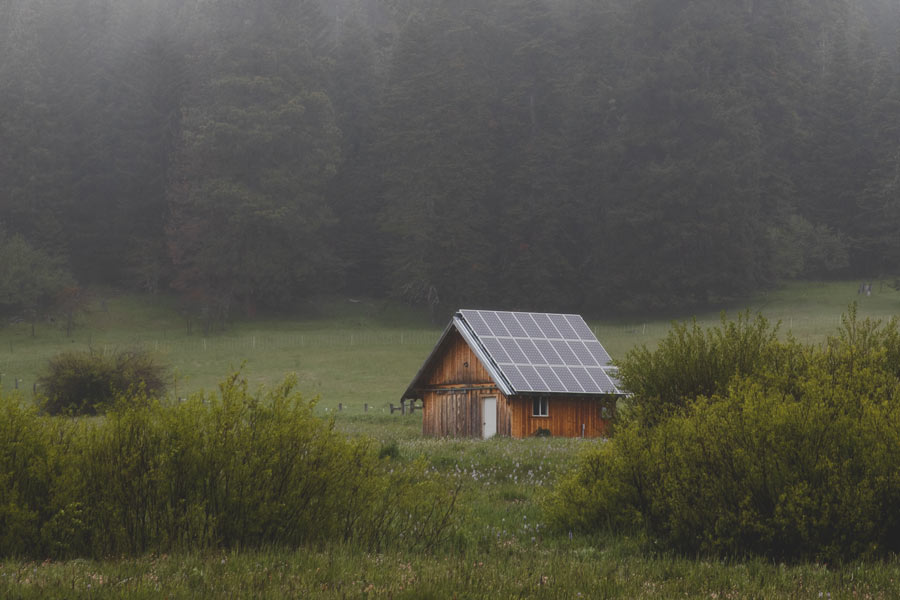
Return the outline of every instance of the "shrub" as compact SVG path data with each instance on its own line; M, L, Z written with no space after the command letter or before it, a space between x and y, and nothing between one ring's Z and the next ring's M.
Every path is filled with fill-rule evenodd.
M132 389L141 389L151 396L163 393L166 387L166 368L156 362L148 352L141 350L120 351L108 354L92 350L85 351L65 352L51 358L44 374L37 379L42 399L42 409L49 414L92 415L102 412L119 396Z
M782 560L805 559L838 560L900 552L900 440L900 385L896 372L897 324L857 320L852 309L838 333L820 347L802 347L790 340L773 354L800 357L796 361L768 363L752 375L736 375L722 392L693 398L677 411L660 419L626 418L613 441L582 454L577 468L561 481L546 504L552 521L562 528L642 531L676 551L729 556L755 554Z
M0 392L0 554L7 556L26 556L42 552L43 544L42 529L56 512L56 499L62 479L66 478L73 442L73 424L41 417L33 406L24 406L17 396L5 396Z
M22 540L16 545L0 545L0 555L19 554L34 557L135 555L153 551L289 546L338 540L376 551L400 545L407 549L428 550L443 542L456 526L456 501L459 490L420 461L407 464L379 459L377 445L368 439L348 439L334 430L333 423L315 417L314 402L304 401L293 389L293 379L272 390L249 394L246 381L235 373L213 394L199 394L171 407L138 392L114 404L102 421L91 423L57 419L2 405L14 417L0 424L0 483L20 482L11 495L0 487L0 540ZM29 453L21 452L22 440L28 438Z
M696 398L724 392L732 378L759 373L788 358L785 354L786 349L777 340L778 325L772 327L766 319L758 315L752 319L748 313L741 313L735 321L729 321L722 315L721 326L704 329L694 321L690 324L674 323L667 334L652 351L645 346L633 349L618 363L620 380L632 396L631 405L639 409L644 417L655 422L684 407Z

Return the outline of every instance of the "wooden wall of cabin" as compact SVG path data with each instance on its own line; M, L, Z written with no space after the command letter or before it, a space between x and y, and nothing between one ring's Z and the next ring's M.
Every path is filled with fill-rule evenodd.
M495 388L475 389L455 389L429 390L424 393L423 404L423 434L438 437L482 437L483 429L483 398L494 396L497 400L497 435L507 436L511 434L511 415L510 404L505 396Z
M606 435L614 413L616 402L614 398L605 399L578 397L548 396L548 417L533 416L533 396L517 396L509 399L512 419L511 432L512 437L521 438L531 436L539 429L549 430L552 436L569 437L581 437L584 423L584 437L600 437ZM604 405L607 410L605 419L603 410Z
M487 384L493 384L490 375L457 330L453 329L448 335L444 342L442 350L431 362L428 372L423 373L422 382L427 386L444 386L462 384L468 385Z

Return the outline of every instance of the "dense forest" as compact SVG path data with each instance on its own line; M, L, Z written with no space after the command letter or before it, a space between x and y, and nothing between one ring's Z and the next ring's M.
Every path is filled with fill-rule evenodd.
M396 298L446 312L462 305L539 310L579 310L591 314L715 305L793 278L894 276L900 257L900 4L892 0L433 0L158 0L0 0L0 313L36 315L77 296L79 286L114 285L153 292L173 290L199 310L221 316L290 309L308 295L326 293Z

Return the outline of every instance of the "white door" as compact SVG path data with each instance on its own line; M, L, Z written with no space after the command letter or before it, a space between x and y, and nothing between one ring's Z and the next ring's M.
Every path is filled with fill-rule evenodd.
M496 435L497 431L497 401L496 397L485 397L483 400L482 412L483 416L483 438L486 439L490 438Z

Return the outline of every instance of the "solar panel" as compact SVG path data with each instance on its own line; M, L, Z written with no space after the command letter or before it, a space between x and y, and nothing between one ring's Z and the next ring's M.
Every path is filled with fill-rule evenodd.
M599 364L592 354L584 344L582 341L571 341L567 343L584 366L600 366Z
M597 383L593 379L584 367L570 367L570 370L586 393L602 393L603 391Z
M580 315L566 315L568 322L578 336L583 340L594 340L595 338L593 332Z
M598 341L589 341L584 344L591 353L593 357L601 366L608 365L611 359L609 355Z
M564 392L569 391L559 379L554 372L552 367L548 366L538 366L534 368L549 387L549 391L556 392Z
M528 358L518 345L515 339L504 338L501 342L508 354L515 364L530 364Z
M471 311L467 310L465 311L461 311L474 332L480 337L483 336L491 336L493 333L484 321L482 317L479 313L479 311Z
M521 391L531 391L532 388L528 381L515 365L510 365L503 370L505 374L515 389Z
M460 314L493 362L516 392L549 392L583 394L619 393L616 372L610 365L610 357L584 320L577 315L496 311L462 310Z
M533 341L548 364L562 364L562 360L553 348L553 347L550 341L545 339L538 339Z
M498 338L485 336L482 340L485 347L498 364L511 364L515 362L507 354Z
M564 339L576 339L579 337L569 323L565 315L556 314L549 315L551 321Z
M532 316L542 332L544 337L549 338L559 338L560 336L558 331L550 320L549 315L540 313L533 313Z
M513 314L508 312L497 312L499 318L507 329L510 335L514 337L527 337L527 334Z
M546 360L535 344L535 342L529 339L519 339L517 341L519 345L531 364L547 364Z
M598 368L587 368L587 370L598 385L605 393L615 393L616 387L606 374L604 372L602 368L596 367Z
M581 364L580 361L576 355L571 349L568 343L564 340L554 340L550 342L555 350L562 360L562 364L569 365L577 365Z
M532 315L528 313L515 313L516 316L519 322L525 331L528 337L535 338L539 338L544 336L542 331L535 321Z
M548 386L539 375L535 367L528 365L520 365L518 369L528 382L533 391L550 391Z
M498 336L508 336L509 333L495 312L485 311L481 311L482 317L492 332L493 335Z
M554 373L566 389L566 391L578 390L583 391L582 387L576 378L566 366L556 366L551 367Z

